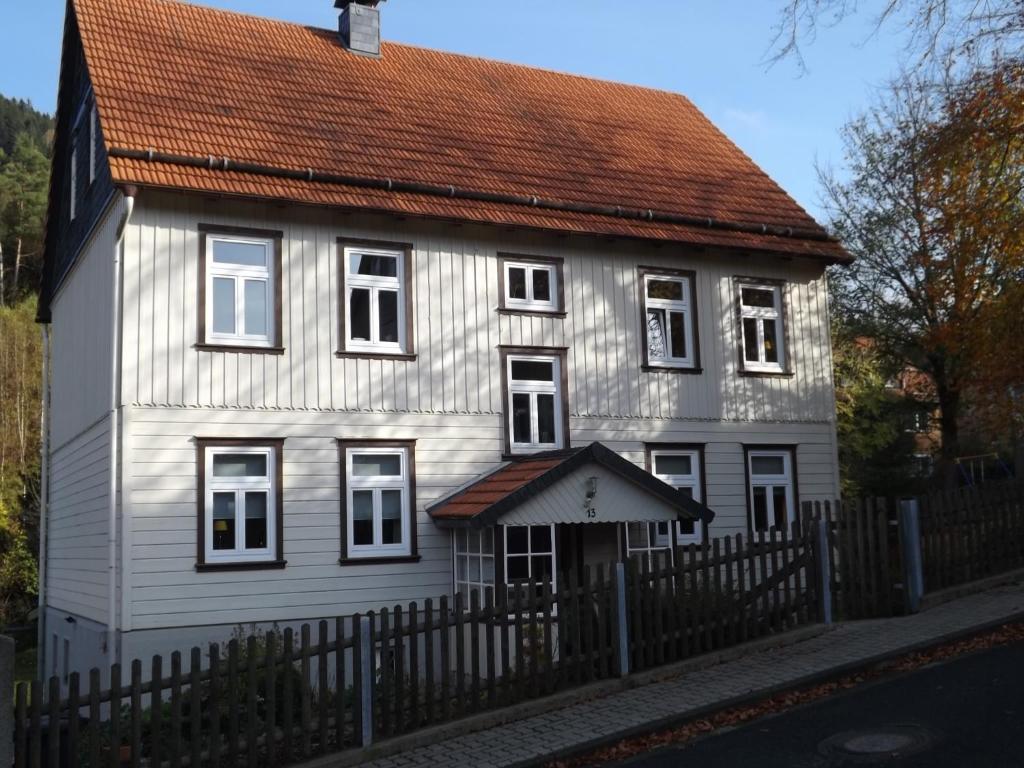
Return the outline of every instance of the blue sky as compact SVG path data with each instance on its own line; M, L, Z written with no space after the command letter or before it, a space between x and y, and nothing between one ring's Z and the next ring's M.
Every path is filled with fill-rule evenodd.
M781 0L651 0L629 3L606 0L518 0L513 4L488 0L391 0L382 6L384 37L397 41L670 90L687 95L751 157L812 213L820 213L815 161L836 165L843 163L838 129L851 117L870 104L878 87L895 71L901 48L900 34L888 31L874 35L868 15L821 32L804 50L809 71L802 75L792 61L766 69L763 60ZM0 16L0 94L30 99L37 108L54 110L64 9L62 0L4 0ZM204 4L323 27L335 27L338 16L330 0L202 0Z

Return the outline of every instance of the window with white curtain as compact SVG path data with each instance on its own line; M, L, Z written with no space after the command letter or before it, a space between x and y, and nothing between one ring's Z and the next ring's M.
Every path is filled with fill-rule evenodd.
M671 274L646 273L643 280L647 347L647 363L652 366L687 368L695 367L694 323L690 277Z

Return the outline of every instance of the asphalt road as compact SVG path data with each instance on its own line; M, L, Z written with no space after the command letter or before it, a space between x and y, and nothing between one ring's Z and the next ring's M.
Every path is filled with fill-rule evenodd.
M683 766L702 768L832 768L862 765L889 765L901 768L1024 768L1024 645L1000 647L869 684L861 688L702 739L687 746L668 747L618 763L629 768L665 768ZM897 756L875 749L904 746Z

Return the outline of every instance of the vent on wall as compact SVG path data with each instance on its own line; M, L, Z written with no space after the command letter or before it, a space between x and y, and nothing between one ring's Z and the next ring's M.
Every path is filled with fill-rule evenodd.
M380 12L377 6L386 0L336 0L335 7L341 9L339 24L339 32L343 46L351 52L379 58L381 49Z

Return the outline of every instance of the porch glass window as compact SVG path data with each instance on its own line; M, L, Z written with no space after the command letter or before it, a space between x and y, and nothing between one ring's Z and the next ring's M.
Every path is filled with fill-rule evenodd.
M648 364L656 366L685 368L694 367L694 344L690 278L647 273L644 277L646 332L648 356Z
M280 511L276 509L275 477L276 451L273 447L225 447L208 447L205 453L205 563L227 562L234 563L269 561L276 557L276 517Z
M772 528L784 529L788 531L795 520L795 492L793 479L792 454L787 450L750 450L747 457L750 482L749 493L749 502L751 514L751 530L756 531L768 531Z
M275 337L273 304L274 300L273 268L274 241L269 239L231 237L211 234L206 237L206 297L206 343L227 344L238 346L269 347Z
M652 570L672 562L673 548L670 533L673 523L666 522L631 522L626 524L626 540L627 556L641 567L645 560Z
M785 367L784 333L783 324L782 295L781 286L757 283L739 283L742 352L745 371L782 372Z
M510 356L507 360L510 447L513 452L527 452L560 448L563 444L562 423L561 371L559 358L542 356Z
M651 455L652 473L667 484L672 486L699 502L703 502L701 481L700 452L696 450L652 450ZM703 542L703 531L700 521L680 521L675 524L676 530L676 541L677 545L699 544Z
M540 587L546 582L550 584L552 592L556 592L555 555L555 525L503 526L504 550L505 582L508 586L510 604L514 598L513 586L535 579Z
M345 273L346 350L401 354L406 348L405 256L402 251L349 247L344 250Z
M411 500L408 450L403 447L375 447L371 448L349 448L346 452L347 534L348 558L405 556L411 554L410 509Z
M484 604L487 593L493 594L495 579L494 528L486 528L481 530L467 529L458 529L454 533L455 582L456 592L463 596L464 605L469 606L472 595L477 593L480 605Z

